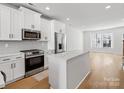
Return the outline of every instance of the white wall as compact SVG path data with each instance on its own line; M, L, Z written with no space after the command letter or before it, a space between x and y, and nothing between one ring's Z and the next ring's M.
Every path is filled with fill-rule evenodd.
M90 33L92 32L93 34L94 31L90 31L84 32L84 51L94 51L103 52L117 54L122 55L123 53L123 42L122 38L124 31L124 27L119 27L110 29L103 30L99 30L94 32L108 33L113 33L113 48L93 48L92 50L91 46Z
M66 46L67 51L78 50L83 50L83 35L82 31L76 29L70 26L66 26L66 42L67 46L66 44L67 48Z

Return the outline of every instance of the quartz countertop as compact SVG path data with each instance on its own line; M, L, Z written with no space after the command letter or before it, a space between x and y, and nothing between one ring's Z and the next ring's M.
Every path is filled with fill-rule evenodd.
M19 52L11 52L7 53L0 53L0 57L3 57L15 55L23 54L25 53Z
M81 56L80 55L88 53L89 52L84 52L81 50L73 50L75 51L70 51L56 54L49 55L49 57L58 58L62 59L67 61L68 60L73 58L77 56Z

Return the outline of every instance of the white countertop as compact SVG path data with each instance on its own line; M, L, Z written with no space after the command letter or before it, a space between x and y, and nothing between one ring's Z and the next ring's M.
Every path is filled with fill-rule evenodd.
M49 55L49 57L58 58L65 60L68 60L80 55L88 53L89 52L84 52L81 50L73 50L75 51L70 51L56 54Z
M55 54L50 55L48 56L49 66L49 74L48 72L49 76L49 84L50 84L52 88L57 89L69 89L78 88L81 82L83 81L90 71L91 65L90 67L91 62L90 64L90 59L89 52L84 52L81 50L74 50L76 51L71 51Z
M15 55L24 54L21 52L10 52L8 53L0 53L0 57L5 57Z

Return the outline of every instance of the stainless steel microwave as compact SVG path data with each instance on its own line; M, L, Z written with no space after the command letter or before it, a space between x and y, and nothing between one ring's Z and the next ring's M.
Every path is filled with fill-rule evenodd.
M22 40L37 40L41 39L41 32L36 30L26 29L22 29Z

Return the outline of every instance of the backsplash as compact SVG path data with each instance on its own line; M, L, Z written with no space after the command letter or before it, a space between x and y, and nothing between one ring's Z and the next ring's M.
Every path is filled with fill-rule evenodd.
M33 41L18 41L20 42L16 41L11 42L13 41L3 41L5 42L1 41L0 42L0 54L4 54L13 53L19 52L21 50L34 49L48 50L47 49L47 42Z

